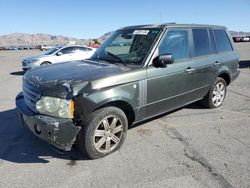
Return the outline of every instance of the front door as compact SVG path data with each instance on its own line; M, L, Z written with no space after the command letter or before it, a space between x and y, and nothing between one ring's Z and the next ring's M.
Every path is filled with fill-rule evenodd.
M166 53L171 53L175 59L173 64L169 64L164 68L156 68L151 65L147 70L147 115L148 117L152 116L168 111L175 109L184 105L193 100L192 95L193 86L192 82L194 75L193 69L194 63L189 57L189 29L168 29L165 35L162 39L159 45L158 50L158 55Z

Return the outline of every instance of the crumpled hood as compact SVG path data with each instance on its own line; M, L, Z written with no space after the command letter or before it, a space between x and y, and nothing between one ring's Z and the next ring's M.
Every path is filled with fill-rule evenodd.
M128 68L115 65L86 60L84 61L75 61L64 63L56 64L52 64L52 65L35 68L25 73L24 80L41 92L43 95L47 95L52 96L64 98L69 98L78 94L80 90L81 90L89 84L94 80L98 80L99 79L108 77L129 70Z

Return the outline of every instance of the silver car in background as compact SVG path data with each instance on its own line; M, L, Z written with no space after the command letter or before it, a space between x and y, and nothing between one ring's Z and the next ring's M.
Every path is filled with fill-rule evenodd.
M52 49L41 55L33 56L22 60L22 69L24 70L28 70L35 67L40 66L70 61L78 60L82 60L90 58L94 53L96 49L89 47L81 45L67 45L65 46L59 46Z

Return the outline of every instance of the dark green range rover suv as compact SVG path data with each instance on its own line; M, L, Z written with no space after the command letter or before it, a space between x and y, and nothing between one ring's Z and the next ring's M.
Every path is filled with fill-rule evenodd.
M23 91L16 98L16 104L22 123L28 127L34 134L60 149L69 150L75 142L84 153L90 158L99 158L107 155L120 148L126 136L128 126L141 121L181 107L199 100L209 108L215 108L221 106L226 95L226 88L239 74L238 66L239 54L235 49L231 38L226 28L221 26L170 24L148 25L134 26L122 28L113 33L103 44L89 60L71 62L40 67L27 72L23 78Z

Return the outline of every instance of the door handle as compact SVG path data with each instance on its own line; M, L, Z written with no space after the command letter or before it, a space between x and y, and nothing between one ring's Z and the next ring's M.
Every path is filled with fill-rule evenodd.
M196 69L189 67L185 70L185 72L190 73L194 71Z
M219 61L216 61L214 64L214 66L217 66L221 64Z

